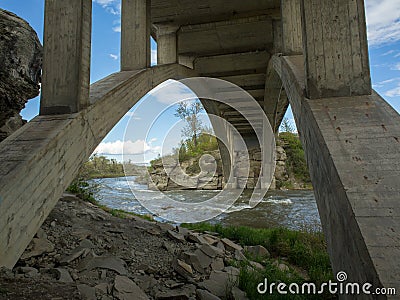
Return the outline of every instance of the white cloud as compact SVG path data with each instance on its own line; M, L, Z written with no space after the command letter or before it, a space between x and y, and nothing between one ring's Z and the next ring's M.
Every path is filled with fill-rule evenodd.
M153 146L152 143L156 140L152 139L151 141L147 142L143 140L129 141L122 142L124 141L119 140L112 142L101 142L94 152L94 153L114 155L118 155L123 153L127 155L135 155L147 153L159 153L162 147L158 146Z
M382 54L381 56L385 56L395 53L395 50L391 49L393 50L390 50Z
M113 54L109 54L109 57L115 60L119 59L118 58L118 55Z
M121 1L119 0L94 0L94 2L100 5L108 12L114 15L120 15L121 13Z
M165 104L172 104L180 102L180 100L188 99L192 99L196 97L196 96L188 87L181 83L174 80L168 80L155 87L149 94L158 101Z
M157 65L157 50L153 49L151 51L151 65Z
M132 118L134 120L139 120L143 119L135 114L137 113L133 112L130 111L126 113L125 116L128 117Z
M400 70L400 63L395 64L394 67L393 65L391 69L394 70Z
M395 97L400 96L400 86L397 86L396 88L389 90L384 93L385 96L390 97Z
M115 32L121 32L121 25L117 25L119 26L115 26L111 29Z
M377 46L385 44L393 43L400 40L400 1L396 0L366 0L366 12L368 32L368 36L369 44L373 46Z
M400 82L400 77L397 77L393 78L386 80L381 81L377 83L373 84L373 88L375 89L377 88L381 88L388 84L396 82Z

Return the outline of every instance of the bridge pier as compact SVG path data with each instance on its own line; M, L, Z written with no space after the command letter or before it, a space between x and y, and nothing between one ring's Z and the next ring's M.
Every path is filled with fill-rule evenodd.
M40 115L66 114L75 113L88 106L90 78L91 29L92 0L77 0L67 1L47 0L45 6L44 45L44 53L40 108Z
M150 0L122 0L121 13L121 71L128 71L141 69L150 67L151 59L150 39L151 21Z
M337 1L323 0L319 1L319 5L315 5L312 1L302 0L304 50L306 70L306 85L307 97L311 99L371 94L371 86L365 18L364 0L341 0Z
M176 31L178 30L178 26L170 26L164 25L166 26L157 26L157 64L164 64L177 63L178 59L177 58L177 35Z
M282 29L282 37L283 53L286 55L290 55L301 54L303 50L302 31L301 4L301 0L282 0L281 3Z

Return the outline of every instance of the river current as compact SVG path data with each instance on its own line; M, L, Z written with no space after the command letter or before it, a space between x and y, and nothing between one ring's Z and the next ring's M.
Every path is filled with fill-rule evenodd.
M243 225L257 228L278 227L283 227L294 229L321 230L320 220L313 191L294 191L269 191L262 200L256 207L251 208L247 203L251 194L245 191L236 202L227 211L208 221L212 223L220 223L226 225ZM96 186L94 194L95 198L101 203L111 208L119 209L140 214L152 214L146 208L141 205L132 192L131 188L139 192L142 197L148 197L149 200L157 201L157 193L148 189L146 185L136 183L133 176L129 177L94 179L90 182ZM204 201L216 195L220 191L185 190L164 192L170 197L179 201L186 202L199 202ZM187 214L194 213L188 210ZM209 209L205 205L204 210ZM156 217L155 217L156 220L163 221Z

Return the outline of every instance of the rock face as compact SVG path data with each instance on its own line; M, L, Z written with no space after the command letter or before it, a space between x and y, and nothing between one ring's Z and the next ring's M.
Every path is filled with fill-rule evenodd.
M222 165L219 151L212 151L207 155L214 157L217 164L216 173L212 176L196 176L200 170L199 164L205 164L205 168L208 162L200 160L200 162L195 159L190 159L183 162L179 165L175 159L166 158L157 163L153 164L153 169L150 174L151 179L148 183L150 189L157 189L162 191L188 189L211 190L218 190L222 189L223 185ZM186 177L184 173L188 174L191 177ZM184 186L180 185L181 182L184 182ZM167 175L166 169L168 172L171 176Z
M161 191L188 189L219 190L224 187L224 180L222 170L217 168L216 174L210 178L192 178L193 182L185 182L186 186L182 187L169 177L164 169L175 170L179 168L176 162L165 159L164 161L167 165L164 167L161 161L153 165L153 169L150 174L152 180L148 180L148 185L150 189L157 189ZM253 189L256 187L261 167L261 152L259 148L249 149L248 153L240 152L236 153L235 172L237 179L237 183L240 188ZM301 189L300 185L296 184L296 180L288 172L286 164L287 160L286 152L282 146L276 146L276 165L275 174L270 189L276 189L276 181L281 186L290 181L296 188ZM197 162L193 159L188 161L183 162L180 167L187 173L192 176L189 171ZM220 157L219 151L214 151L210 153L216 160L218 165L223 165ZM248 155L249 159L249 173L247 170L247 163L243 158ZM178 180L180 175L178 174Z
M19 113L24 107L27 100L37 96L39 93L39 84L41 77L42 53L42 47L36 33L28 23L13 13L0 9L0 141L22 126L24 123Z

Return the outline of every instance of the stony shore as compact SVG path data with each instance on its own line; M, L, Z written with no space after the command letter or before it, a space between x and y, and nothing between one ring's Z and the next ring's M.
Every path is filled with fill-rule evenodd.
M84 201L71 194L64 194L16 265L13 270L0 269L0 299L138 299L247 299L246 294L237 287L239 270L230 265L231 260L245 260L244 249L231 240L219 238L215 233L198 233L168 224L147 221L137 216L127 215L123 218L115 217L92 204ZM253 252L258 256L269 256L268 250L260 246L246 248L246 252ZM255 269L264 267L255 262L249 262ZM286 269L287 265L280 265L280 269Z

